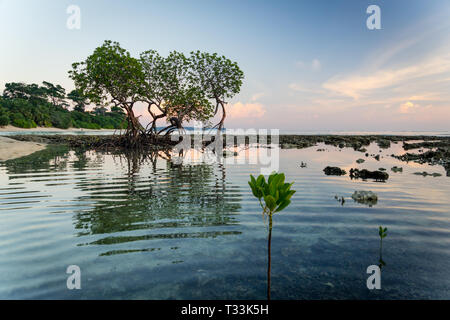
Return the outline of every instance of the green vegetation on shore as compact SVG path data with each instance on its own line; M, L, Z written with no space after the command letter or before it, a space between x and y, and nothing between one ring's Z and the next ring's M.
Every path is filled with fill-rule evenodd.
M13 83L6 83L2 98L0 96L0 126L12 125L16 127L24 128L47 127L54 127L63 129L74 128L99 129L103 128L110 129L123 129L127 128L127 122L125 113L118 107L112 107L110 111L104 106L97 106L91 111L86 110L86 98L81 95L78 91L74 90L66 95L66 90L59 85L55 85L44 81L42 86L35 84ZM74 105L73 110L69 110L69 101Z

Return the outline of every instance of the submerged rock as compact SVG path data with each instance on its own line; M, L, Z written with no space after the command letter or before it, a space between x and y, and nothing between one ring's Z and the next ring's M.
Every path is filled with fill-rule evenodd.
M361 170L352 168L350 171L350 177L358 179L359 178L366 180L364 179L374 179L377 181L384 181L388 179L389 178L389 174L385 172L379 171L371 171L364 169Z
M399 172L403 172L403 169L404 168L395 166L391 168L391 172L392 171L396 173Z
M352 196L352 199L356 202L363 204L369 205L369 207L373 207L372 206L377 204L378 198L378 197L374 192L370 191L355 191Z
M340 202L342 206L343 206L345 202L345 198L343 196L339 197L336 195L335 194L335 199Z
M238 152L234 151L224 150L223 153L223 157L225 158L227 157L238 156Z
M338 167L332 167L328 166L323 170L326 175L336 175L340 176L342 175L346 175L346 171Z
M443 175L439 173L429 173L425 171L421 172L416 172L413 174L417 175L421 175L425 177L426 176L428 176L439 177Z
M299 147L296 144L286 143L282 144L281 145L281 149L296 149Z
M383 139L381 139L377 141L378 146L381 148L385 149L390 147L391 143L389 140Z

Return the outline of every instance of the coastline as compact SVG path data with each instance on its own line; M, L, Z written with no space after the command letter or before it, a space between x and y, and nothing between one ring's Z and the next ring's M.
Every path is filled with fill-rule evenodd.
M115 130L113 129L93 129L75 128L63 129L52 127L47 127L25 128L21 128L10 125L0 127L0 132L62 132L60 133L67 132L111 132ZM120 131L119 129L116 130Z
M46 143L41 143L24 141L20 141L0 136L0 161L12 160L18 158L29 155L35 152L40 151L46 148Z
M323 130L313 131L279 130L279 135L282 136L386 136L409 137L419 136L424 137L450 137L450 131L381 131L377 132L373 131L327 131ZM103 134L109 132L113 133L115 131L120 132L120 129L104 129L106 128L98 129L74 128L62 129L54 127L19 128L11 125L0 126L0 134L5 132L8 133L27 133L25 134L53 133L99 133ZM186 127L187 132L193 133L191 129L193 127ZM233 129L229 129L231 130L230 134L233 135ZM271 129L267 129L269 134Z
M302 149L316 146L320 143L341 148L350 148L368 156L366 147L375 142L380 149L387 149L393 144L401 143L405 153L401 155L392 155L403 161L415 161L420 163L441 164L450 176L450 137L428 136L419 135L413 136L391 135L281 135L275 137L275 142L270 135L264 141L259 141L260 136L240 136L224 134L224 148L228 147L231 140L234 145L249 144L257 141L268 146L272 143L279 144L281 149ZM15 134L11 134L8 138L0 134L0 160L7 160L22 157L43 149L48 144L63 144L73 148L92 149L96 150L120 152L132 150L141 152L150 151L170 151L178 142L165 136L151 137L142 137L137 148L129 145L129 141L123 135L108 134L104 129L103 134L92 134L92 131L88 131L83 134L70 134L70 130L56 129L53 134L34 132L27 134L20 130ZM419 153L412 153L407 151L417 149ZM206 140L204 146L209 144ZM191 134L192 139L196 134Z

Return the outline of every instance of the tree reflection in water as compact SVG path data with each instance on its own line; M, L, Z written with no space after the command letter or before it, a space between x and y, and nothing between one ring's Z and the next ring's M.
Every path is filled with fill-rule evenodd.
M89 194L81 200L93 202L93 207L74 213L76 234L81 237L91 235L108 235L86 244L88 245L108 245L147 240L177 238L205 238L242 233L228 226L238 225L235 215L240 207L240 198L239 189L226 182L226 174L224 166L217 164L212 165L202 163L186 165L172 163L170 153L155 152L146 154L131 153L116 155L103 155L107 157L114 157L122 163L121 167L125 168L124 174L111 178L106 177L78 184L76 187ZM108 255L140 251L151 251L159 248L141 249L127 248L100 253L100 255ZM78 163L87 158L78 153ZM142 234L144 230L149 232Z

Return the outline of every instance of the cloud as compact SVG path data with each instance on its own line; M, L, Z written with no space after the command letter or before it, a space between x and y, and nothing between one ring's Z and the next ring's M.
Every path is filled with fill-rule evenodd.
M305 65L306 64L302 61L296 61L295 64L296 67L299 68L303 68Z
M425 111L433 107L432 106L431 104L424 106L418 105L420 104L415 104L410 101L408 101L400 105L399 112L403 114L411 114L416 113L420 111Z
M288 85L289 89L296 91L305 92L309 91L302 85L298 83L292 83Z
M450 55L437 57L415 65L394 69L388 69L380 70L370 74L362 75L352 75L344 77L334 77L323 84L323 88L327 89L333 92L341 95L350 97L356 100L371 94L374 90L387 88L395 86L407 86L411 80L415 80L429 76L434 76L450 72Z
M257 93L251 96L250 101L254 102L258 100L262 97L265 96L265 93L261 92L259 93Z
M400 113L401 113L405 114L414 112L418 105L413 104L412 102L408 101L408 102L401 104L400 109Z
M324 90L316 89L304 86L303 84L297 83L292 83L288 85L288 88L294 91L301 92L311 93L318 94L323 94L324 92Z
M237 103L230 105L228 109L227 110L227 115L230 119L253 118L261 118L265 115L266 111L263 105L259 103L247 103L237 102Z
M321 69L321 62L316 58L312 60L311 64L307 64L303 61L299 60L295 62L295 66L298 68L302 69L306 67L310 67L313 71L317 71Z
M317 71L321 69L321 63L318 59L314 59L312 62L312 69L315 71Z

